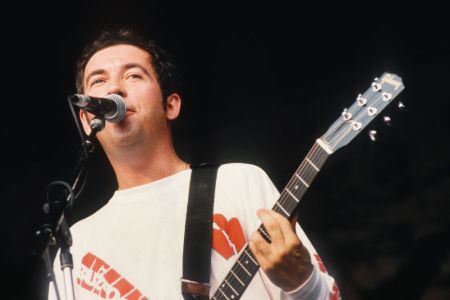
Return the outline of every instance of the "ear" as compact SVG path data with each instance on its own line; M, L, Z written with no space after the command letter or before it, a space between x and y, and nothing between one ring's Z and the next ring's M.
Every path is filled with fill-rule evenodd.
M80 119L84 130L86 135L89 135L91 131L90 124L90 120L88 114L85 110L81 109L80 108L79 115Z
M179 116L181 108L181 100L180 96L176 93L173 93L167 97L166 110L166 116L169 121L174 120Z

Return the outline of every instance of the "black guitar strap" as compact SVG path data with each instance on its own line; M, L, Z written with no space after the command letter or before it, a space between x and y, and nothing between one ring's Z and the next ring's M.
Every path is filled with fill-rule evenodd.
M192 166L192 171L188 201L185 229L183 256L183 276L181 280L182 294L185 300L204 300L209 299L212 237L212 220L216 180L218 167L205 164L196 166Z

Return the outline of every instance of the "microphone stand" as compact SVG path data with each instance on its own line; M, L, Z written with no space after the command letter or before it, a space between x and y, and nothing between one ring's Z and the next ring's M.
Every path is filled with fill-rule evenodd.
M59 245L60 249L60 253L61 269L63 273L65 296L65 300L75 300L72 271L73 267L73 262L70 247L72 244L72 238L69 227L64 215L67 206L73 203L75 196L74 192L78 187L80 178L84 170L90 154L94 149L94 143L96 138L96 134L104 128L105 124L104 117L97 116L90 122L91 132L83 143L79 153L79 157L74 170L74 177L72 186L62 181L57 181L53 182L46 187L47 193L51 186L58 184L63 186L66 190L58 194L58 198L62 198L62 200L57 199L53 201L49 200L44 204L43 209L46 216L46 221L36 233L36 241L32 254L41 257L44 261L47 272L47 277L55 292L57 299L60 300L60 292L57 285L49 250L51 246Z

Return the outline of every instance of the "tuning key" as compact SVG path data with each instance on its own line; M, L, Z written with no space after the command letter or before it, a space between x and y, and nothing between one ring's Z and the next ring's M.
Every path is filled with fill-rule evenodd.
M378 92L382 89L382 85L377 82L373 82L371 86L372 86L372 90L375 92Z
M405 111L406 110L406 106L400 101L399 100L397 107L398 105L398 107L401 111Z
M387 126L391 126L392 124L392 119L388 116L384 116L383 119L384 122Z
M357 98L357 104L362 107L363 106L365 106L367 102L367 99L361 96L363 95L359 94Z
M347 111L347 108L345 108L342 113L342 117L344 121L348 121L352 118L352 114Z
M377 131L375 130L370 130L369 133L368 133L371 140L371 141L375 142L377 139Z

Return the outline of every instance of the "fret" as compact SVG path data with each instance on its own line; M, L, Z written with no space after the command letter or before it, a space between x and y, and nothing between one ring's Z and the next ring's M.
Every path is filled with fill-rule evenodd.
M240 284L241 282L241 285L245 287L246 285L244 283L237 275L232 269L230 272L234 277L236 279L237 279Z
M310 184L318 173L317 169L318 169L317 165L316 164L321 162L315 162L314 164L314 158L309 159L305 158L291 179L292 181L296 181L300 180L301 184L305 186L307 188L309 188Z
M320 170L310 159L309 160L307 156L305 159L318 173Z
M259 265L249 252L248 253L247 249L245 249L244 252L247 256L249 258L250 258L253 263L257 266L259 266Z
M243 253L237 261L238 263L235 264L235 268L233 268L234 272L241 275L240 278L247 278L247 275L250 279L259 268L259 266L256 261L252 257L248 257L247 255ZM239 265L239 264L245 267L245 270L249 272L248 273L242 270L242 269ZM245 248L249 251L248 252L252 254L248 246Z
M306 192L308 188L301 180L299 180L297 176L293 176L286 186L281 195L279 201L285 201L285 200L289 201L291 206L297 206L300 202L301 199ZM285 209L289 206L283 205Z
M248 275L249 276L251 277L252 275L245 267L238 259L237 262L241 267Z
M282 205L278 202L276 202L276 204L284 213L286 217L289 217L290 216L290 212L289 214Z
M298 203L301 201L287 188L285 189L290 196Z
M230 300L222 289L219 287L218 289L227 300Z
M315 166L315 170L318 172L324 164L327 159L330 155L316 142L308 154L305 159L307 159Z
M305 180L296 173L293 174L296 176L308 189L310 185L308 183L307 184Z
M224 280L225 282L236 295L239 296L239 294L227 280L226 279Z

